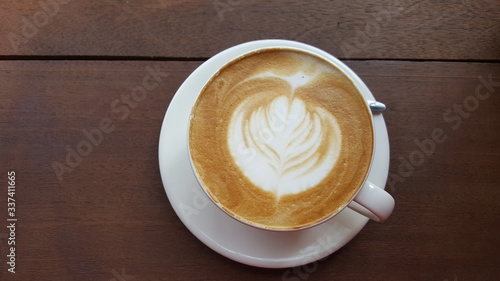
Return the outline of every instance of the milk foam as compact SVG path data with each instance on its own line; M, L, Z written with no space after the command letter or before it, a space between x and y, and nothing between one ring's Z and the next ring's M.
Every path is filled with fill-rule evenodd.
M255 78L270 77L284 79L291 87L291 94L277 96L267 104L262 104L257 107L250 107L249 104L256 104L251 100L259 97L259 93L250 95L236 108L231 117L228 134L228 143L231 154L237 165L245 176L255 185L267 191L275 193L278 197L289 194L295 194L306 190L319 184L333 168L339 156L341 147L341 132L337 120L330 112L316 105L308 104L301 97L294 95L295 89L310 82L317 74L310 75L300 72L290 76L280 76L270 72L253 77Z

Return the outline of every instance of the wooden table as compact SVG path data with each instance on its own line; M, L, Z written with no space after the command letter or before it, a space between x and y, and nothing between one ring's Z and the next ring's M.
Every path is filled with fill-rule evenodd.
M98 281L153 280L421 280L429 281L496 280L500 277L500 34L500 0L412 1L305 1L217 0L73 1L69 0L11 1L2 0L0 12L0 173L3 179L0 185L0 280L94 280ZM214 54L238 43L265 38L280 38L301 41L321 48L340 58L360 75L377 98L389 107L384 114L390 138L391 164L387 188L397 201L393 216L383 224L371 222L348 244L322 261L307 266L288 269L261 269L237 263L214 252L193 236L175 214L165 194L158 167L158 138L164 114L176 90L194 69ZM157 71L159 83L138 100L130 101L125 98L152 71ZM8 272L11 248L15 246L15 274ZM7 179L14 172L14 182Z

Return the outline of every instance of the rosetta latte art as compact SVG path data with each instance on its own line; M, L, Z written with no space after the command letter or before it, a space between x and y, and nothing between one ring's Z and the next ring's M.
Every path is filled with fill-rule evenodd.
M341 143L341 132L335 117L328 111L316 105L308 104L298 96L293 96L294 88L289 95L279 95L258 106L247 106L256 103L253 99L262 98L262 94L249 95L234 111L230 121L228 136L228 143L231 154L242 173L255 185L267 191L275 193L278 197L289 194L296 194L313 187L320 183L328 174L334 166L340 153Z
M373 153L374 139L371 115L363 96L351 79L331 61L302 50L277 47L252 51L234 59L221 68L210 79L200 92L189 118L188 144L191 163L197 179L203 189L216 205L233 217L250 225L273 230L303 229L323 221L342 210L352 199L363 185L369 170Z

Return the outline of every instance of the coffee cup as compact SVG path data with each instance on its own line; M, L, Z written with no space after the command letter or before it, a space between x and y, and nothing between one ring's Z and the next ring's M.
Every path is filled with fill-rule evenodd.
M209 80L200 92L191 112L188 131L188 152L192 169L203 191L225 213L240 222L258 228L277 231L291 231L309 228L331 219L347 207L376 221L385 221L390 215L394 207L394 200L391 195L368 180L375 149L375 135L372 113L369 104L374 102L366 99L368 89L354 72L336 58L325 52L305 44L294 42L293 47L281 45L277 42L275 47L256 47L234 57L223 57L225 63Z

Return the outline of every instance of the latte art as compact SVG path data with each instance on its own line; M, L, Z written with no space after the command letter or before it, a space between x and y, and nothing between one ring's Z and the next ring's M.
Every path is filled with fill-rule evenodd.
M338 158L341 146L341 134L339 126L333 115L320 107L306 105L300 97L288 96L279 96L275 98L268 104L263 104L256 108L251 108L249 104L256 104L249 99L258 99L262 96L257 93L245 100L236 108L231 119L228 134L228 144L233 158L245 176L253 183L266 191L275 193L279 199L282 195L299 193L320 183L334 166Z
M273 229L295 229L313 225L336 213L347 205L362 185L369 168L373 150L373 133L370 113L364 99L350 79L331 63L319 57L299 50L272 48L249 53L229 62L210 78L201 92L191 112L189 134L189 151L194 172L202 188L219 207L232 216L256 226Z

